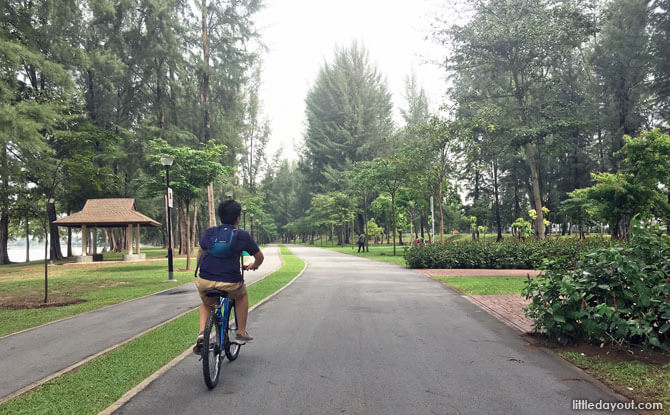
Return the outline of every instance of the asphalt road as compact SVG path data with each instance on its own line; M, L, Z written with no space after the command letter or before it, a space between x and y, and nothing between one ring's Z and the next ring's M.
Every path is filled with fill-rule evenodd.
M184 312L199 306L200 300L194 283L179 285L166 291L83 314L30 330L0 338L0 399L7 396L121 342L133 337ZM263 278L281 266L281 261L278 247L270 247L263 249L267 260L259 270L245 273L245 279L248 284ZM193 272L174 274L180 282L193 281ZM166 283L166 289L171 286Z
M235 413L240 414L572 414L572 399L616 400L553 354L529 345L525 339L440 283L413 271L401 267L314 248L292 247L292 251L308 262L308 269L294 284L251 314L249 330L256 339L254 343L243 347L239 358L233 363L224 363L219 386L210 392L205 386L198 357L191 355L155 381L116 412L123 414Z

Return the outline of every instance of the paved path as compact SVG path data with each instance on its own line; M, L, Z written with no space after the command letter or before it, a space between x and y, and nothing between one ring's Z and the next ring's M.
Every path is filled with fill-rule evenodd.
M244 414L571 414L572 399L616 400L576 369L547 351L530 345L514 331L440 283L414 271L397 266L321 249L291 246L291 250L309 263L307 270L295 283L251 314L249 330L257 338L253 344L244 346L237 361L224 364L219 386L210 392L203 383L201 364L196 356L190 355L151 384L116 412L123 414L237 413Z
M7 396L104 350L139 334L184 312L199 306L200 300L194 284L190 283L178 286L163 292L90 312L0 339L0 399ZM278 246L264 248L265 262L259 270L246 273L245 278L248 284L263 278L281 266L281 259ZM185 282L193 279L192 274L180 273L176 276Z

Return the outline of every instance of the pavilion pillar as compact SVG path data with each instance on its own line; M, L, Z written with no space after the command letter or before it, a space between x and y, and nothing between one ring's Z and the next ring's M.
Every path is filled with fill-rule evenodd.
M93 226L92 231L92 255L96 255L97 253L97 226Z
M140 254L140 224L137 224L136 231L136 254Z
M132 224L129 224L127 230L127 241L128 251L128 255L133 255L133 248L132 244L133 240L133 233Z
M87 255L87 228L85 224L82 224L81 229L82 237L81 235L82 250L81 255L82 257Z

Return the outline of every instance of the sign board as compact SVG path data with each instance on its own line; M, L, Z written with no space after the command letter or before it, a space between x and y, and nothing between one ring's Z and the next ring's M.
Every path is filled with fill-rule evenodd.
M172 189L168 187L168 196L167 194L168 200L168 206L169 208L173 208L173 198Z

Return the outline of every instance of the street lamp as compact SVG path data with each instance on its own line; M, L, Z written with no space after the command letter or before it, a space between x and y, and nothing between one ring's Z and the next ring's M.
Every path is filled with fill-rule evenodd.
M174 159L169 156L163 156L160 160L161 164L166 167L166 177L167 199L168 210L167 214L168 236L168 266L169 276L168 281L174 281L173 261L172 240L171 215L172 202L170 185L169 180L169 168L173 163Z
M246 211L247 207L244 205L242 205L243 219L243 228L246 232Z
M225 194L226 198L229 200L233 199L233 192L231 191L227 191Z

